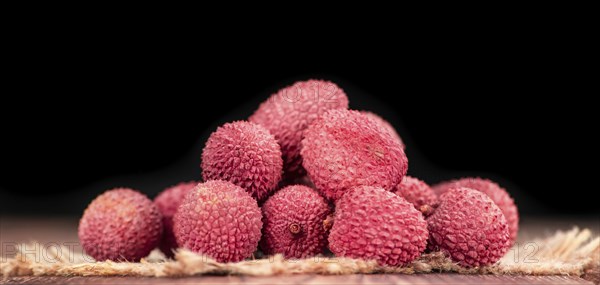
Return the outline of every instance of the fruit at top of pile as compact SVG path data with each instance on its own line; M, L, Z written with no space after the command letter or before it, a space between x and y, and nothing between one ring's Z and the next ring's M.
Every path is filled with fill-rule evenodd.
M326 112L308 127L304 133L301 154L303 158L303 164L315 186L324 193L327 198L337 200L347 191L357 186L377 186L389 191L400 183L408 168L408 161L400 143L386 130L379 123L368 116L357 111L339 109Z
M432 250L441 250L450 256L452 260L466 267L472 267L490 265L495 263L508 251L510 244L509 229L502 211L486 194L469 188L459 187L450 189L440 197L440 204L433 214L427 219L430 238L428 247Z
M260 209L254 199L240 187L229 182L218 180L213 180L199 184L187 194L174 216L174 224L173 228L178 245L198 253L206 255L220 262L238 262L250 256L257 248L261 235L262 222Z
M405 149L405 146L400 136L392 125L387 121L380 116L372 112L368 111L362 111L360 112L370 117L374 120L378 122L383 128L389 131L392 136L393 137L401 144L403 149Z
M413 205L397 195L378 187L362 186L353 189L344 195L336 204L336 209L333 224L329 237L329 247L336 256L340 256L370 260L376 260L380 265L395 266L406 264L418 257L426 249L428 235L427 224L420 212L415 209Z
M413 177L408 176L404 176L403 180L393 189L394 193L412 203L416 209L420 211L426 216L430 215L438 205L438 197L429 186L423 181Z
M331 213L331 210L326 200L315 190L303 185L292 185L284 188L278 191L265 202L262 207L263 219L263 236L260 244L263 251L267 254L283 253L286 258L302 258L314 256L323 253L327 243L327 230L324 226L324 222Z
M439 196L446 192L449 188L466 187L480 191L488 195L492 200L502 211L508 224L511 240L511 244L515 242L518 234L519 222L519 216L517 207L511 197L506 190L491 180L479 178L472 178L468 177L444 182L433 186L432 188L437 194Z
M341 88L332 82L320 80L297 81L292 85L280 90L262 103L249 120L265 127L274 135L280 145L283 154L285 178L290 179L303 176L305 172L302 166L300 153L302 136L304 131L318 116L331 109L347 109L349 104L347 96Z
M159 211L149 198L139 192L125 188L118 188L104 192L92 201L86 209L80 221L78 231L79 238L85 252L98 261L110 260L115 261L138 261L149 254L152 250L158 246L162 233L162 218Z
M202 172L204 180L223 180L228 181L243 188L257 200L262 201L272 193L281 179L283 163L280 147L268 130L257 124L244 121L238 121L231 123L226 123L210 135L202 154Z
M192 181L190 182L184 182L168 188L161 192L154 200L155 205L157 206L163 217L163 235L159 247L164 254L168 257L173 257L173 250L178 248L173 231L173 217L177 209L185 197L199 182Z

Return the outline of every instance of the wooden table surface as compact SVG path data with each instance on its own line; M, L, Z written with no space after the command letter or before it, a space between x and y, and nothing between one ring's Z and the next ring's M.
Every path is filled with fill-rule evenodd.
M5 279L0 278L0 284L149 284L279 284L595 284L592 282L575 276L504 276L482 275L426 274L404 275L393 274L379 275L350 275L338 276L300 275L265 277L227 276L203 276L179 278L150 278L128 277L12 277ZM19 243L35 240L41 242L78 242L77 233L78 218L52 218L0 217L0 243ZM590 228L596 234L600 234L600 218L578 219L563 218L559 219L523 219L519 236L519 240L523 241L536 237L541 237L551 235L558 229L567 230L575 226ZM4 245L0 249L0 257L5 258L8 256L3 251ZM586 276L587 279L598 281L598 276Z

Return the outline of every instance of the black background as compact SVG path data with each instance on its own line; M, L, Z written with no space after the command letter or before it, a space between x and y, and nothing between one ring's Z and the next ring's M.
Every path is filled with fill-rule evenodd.
M276 43L261 52L244 47L223 48L206 44L201 52L182 43L167 45L126 45L119 43L85 42L78 45L57 47L47 44L42 48L27 45L14 58L17 62L10 70L2 104L2 133L0 191L0 210L7 215L80 215L87 204L97 195L107 189L122 186L137 188L153 198L161 189L178 182L200 178L200 155L205 139L219 125L228 121L247 118L262 100L278 89L299 80L318 78L331 80L339 84L349 96L351 108L375 111L394 124L407 145L410 174L432 183L455 177L479 175L497 180L511 192L524 215L599 215L599 208L591 195L597 185L592 133L598 130L589 100L591 76L577 47L554 46L547 43L520 39L513 42L458 43L442 42L385 48L378 45L366 49L320 48L327 43L320 42L310 50L291 49L291 44Z

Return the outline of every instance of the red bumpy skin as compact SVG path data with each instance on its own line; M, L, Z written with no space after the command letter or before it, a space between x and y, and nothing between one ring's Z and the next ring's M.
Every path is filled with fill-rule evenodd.
M401 181L408 168L408 161L400 143L376 121L357 111L337 109L328 111L307 128L304 134L305 138L302 142L302 150L303 164L315 186L324 193L327 198L335 200L340 198L347 191L357 186L378 186L390 191Z
M229 182L214 180L199 184L187 195L174 216L174 231L177 242L180 246L215 259L220 262L238 262L250 256L257 248L261 235L262 222L260 209L254 199L240 187Z
M400 143L403 149L405 149L405 146L400 136L392 125L387 121L380 116L372 112L368 111L361 111L361 114L362 113L372 118L372 119L376 121L385 129Z
M105 192L92 201L85 211L79 223L78 235L83 248L86 253L98 261L110 260L115 261L138 261L149 254L152 250L158 246L162 233L162 218L159 211L149 198L139 192L130 189L120 188Z
M519 216L517 207L511 197L506 190L491 180L479 178L461 178L463 179L454 180L441 183L433 186L432 189L436 192L438 196L441 195L449 189L459 187L466 187L480 191L488 195L492 200L502 211L508 224L511 240L511 245L515 242L518 234L519 224Z
M407 264L419 256L426 247L428 235L427 224L420 212L415 209L413 205L397 195L378 187L362 186L353 189L347 193L337 202L334 221L329 238L329 247L336 256L342 256L367 260L376 260L380 265L395 266Z
M261 249L267 254L283 253L286 258L302 258L314 256L323 253L327 243L327 231L324 226L324 222L327 218L331 211L327 201L315 190L305 186L299 185L292 185L284 188L278 191L266 201L262 207L263 217L263 238L261 242Z
M248 119L265 127L274 135L281 147L284 163L285 179L291 179L303 176L306 171L302 168L300 152L302 136L304 131L318 116L331 109L347 109L349 104L347 96L342 89L332 82L319 80L310 80L306 81L300 81L280 90L260 105L253 115Z
M416 209L420 211L426 216L430 215L438 205L438 200L437 196L430 187L429 185L419 179L408 176L405 176L402 181L393 190L394 193L412 203Z
M198 183L193 181L191 182L187 182L181 183L166 189L159 194L154 200L155 205L157 206L163 217L163 235L159 246L162 252L168 257L173 257L174 255L173 250L178 248L173 231L173 217L177 209L189 191L193 189Z
M280 147L268 130L257 124L244 121L231 122L220 127L210 136L202 153L202 172L204 180L223 180L228 181L243 188L257 200L262 201L272 193L281 179L283 163Z
M450 256L453 261L458 262L461 266L472 267L490 265L498 261L508 250L510 246L510 240L508 226L501 210L488 196L481 192L468 188L467 187L452 188L440 197L440 205L432 215L427 219L430 236L429 245L430 250L441 250Z

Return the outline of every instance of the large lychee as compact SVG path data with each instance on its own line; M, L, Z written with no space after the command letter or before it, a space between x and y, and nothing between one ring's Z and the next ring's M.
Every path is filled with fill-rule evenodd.
M408 176L404 176L403 180L392 190L394 193L412 203L416 209L420 211L427 216L432 213L435 208L437 207L438 201L437 195L433 191L425 182L416 178Z
M496 183L490 180L477 177L475 178L468 177L455 180L447 181L433 186L432 188L438 195L441 195L449 189L459 187L466 187L480 191L488 195L492 200L502 211L508 224L511 240L511 244L515 242L518 234L519 224L519 216L517 207L507 191Z
M261 243L261 249L268 254L282 253L287 258L305 258L323 253L327 243L327 230L324 223L331 211L327 201L315 190L303 185L292 185L279 190L264 203L262 207L263 219L263 235Z
M238 262L250 256L257 248L261 235L261 212L256 200L240 187L229 182L218 180L214 180L199 184L187 194L174 216L174 224L173 228L178 245L198 253L204 254L221 262Z
M98 261L110 260L115 261L138 261L149 254L152 250L158 246L162 233L162 219L159 211L149 198L139 192L125 188L118 188L104 192L92 201L86 209L79 223L78 233L81 244L85 252Z
M193 181L191 182L184 182L168 188L161 192L154 200L155 205L157 206L163 217L163 235L159 247L164 254L169 257L173 257L173 250L178 247L175 238L173 231L173 216L181 203L190 190L191 190L199 183Z
M315 186L330 199L339 199L345 192L354 187L364 185L381 187L389 191L399 183L407 172L408 161L401 145L395 138L376 121L370 117L357 111L340 109L335 109L325 113L305 130L302 145L303 164Z
M332 82L319 80L309 80L297 82L280 90L262 103L249 120L265 127L274 135L281 147L284 163L285 179L291 179L302 176L306 173L302 167L300 153L302 136L304 131L316 118L327 110L336 109L348 109L348 97L341 88Z
M257 124L244 121L238 121L225 124L210 135L202 154L202 172L204 180L226 180L243 188L259 201L265 199L276 187L281 179L283 163L280 147L268 130Z
M434 213L427 219L430 236L429 245L430 250L440 250L449 255L451 259L463 266L470 267L483 266L493 264L499 260L508 250L510 245L509 229L502 211L486 194L469 188L459 187L450 189L440 197L440 204Z
M419 256L426 247L428 235L427 224L420 212L415 209L413 205L401 197L379 187L361 186L353 189L337 200L333 225L329 238L329 247L336 256L342 256L367 260L376 260L380 265L395 266L407 264Z
M402 146L403 149L405 149L405 146L400 136L392 125L392 124L387 121L380 116L372 112L368 111L362 111L360 112L370 117L374 120L378 122L382 127L390 132L395 139L399 141Z

